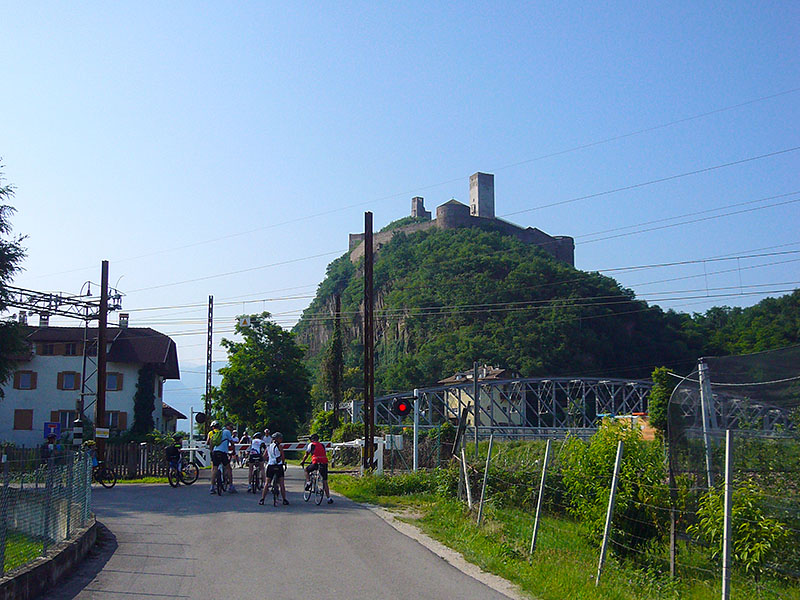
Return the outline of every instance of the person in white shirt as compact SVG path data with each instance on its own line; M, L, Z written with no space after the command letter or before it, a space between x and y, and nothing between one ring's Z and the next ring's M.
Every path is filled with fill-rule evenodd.
M256 433L247 452L247 460L249 467L249 479L248 492L253 492L253 474L255 469L259 469L261 476L261 481L265 482L264 461L264 456L268 447L263 438L263 433Z
M284 478L285 456L281 444L283 437L280 432L275 432L272 436L273 441L267 451L268 461L266 475L266 479L267 485L265 485L259 504L263 505L268 490L273 476L277 479L284 505L288 505L289 503L286 497Z

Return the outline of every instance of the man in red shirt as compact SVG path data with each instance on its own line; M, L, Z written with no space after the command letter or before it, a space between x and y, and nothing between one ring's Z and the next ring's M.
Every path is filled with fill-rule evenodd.
M306 446L305 455L301 462L301 466L305 467L304 471L306 480L305 489L308 490L310 485L310 473L317 469L323 481L323 489L326 496L328 498L327 503L332 504L333 500L330 496L328 481L328 458L324 446L319 442L319 438L317 434L310 435L310 443ZM312 463L307 467L304 466L310 455Z

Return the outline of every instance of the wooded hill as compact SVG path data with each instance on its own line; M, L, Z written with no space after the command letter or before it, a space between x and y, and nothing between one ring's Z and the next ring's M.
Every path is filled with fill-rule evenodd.
M655 366L667 366L686 373L699 356L749 352L800 343L800 291L780 298L770 298L749 309L714 308L701 315L690 315L649 305L610 277L578 270L556 260L538 248L499 233L471 229L449 230L432 229L408 235L398 234L376 253L374 267L376 346L376 394L425 386L472 366L474 360L506 368L525 376L584 376L648 378ZM345 367L360 368L363 360L362 333L363 270L345 255L331 263L315 297L294 329L300 342L308 347L307 364L316 381L320 379L320 363L333 331L333 296L340 293Z

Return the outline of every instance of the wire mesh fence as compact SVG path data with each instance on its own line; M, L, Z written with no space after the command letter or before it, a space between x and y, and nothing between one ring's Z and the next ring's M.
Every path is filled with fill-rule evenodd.
M70 539L90 523L93 517L91 511L91 460L85 452L64 452L50 457L40 458L37 464L31 456L20 460L7 460L7 455L3 455L2 472L2 488L0 492L0 576L5 574L47 554L56 544Z
M521 535L508 543L537 561L537 555L559 553L565 561L573 561L581 572L590 572L600 581L630 576L631 570L647 574L646 583L664 585L670 593L642 592L642 597L800 598L800 424L797 411L800 399L797 347L779 352L704 361L699 372L683 379L673 394L668 413L668 434L647 441L633 419L608 419L590 440L570 436L553 439L545 476L546 441L511 442L494 440L491 458L487 461L489 443L482 441L477 458L470 445L464 454L456 453L460 499L471 506L477 521L482 513L509 508L520 510L539 523L529 524L531 537L538 524L537 541L527 549ZM616 479L615 457L620 441L623 449ZM603 566L603 549L608 548L608 562Z

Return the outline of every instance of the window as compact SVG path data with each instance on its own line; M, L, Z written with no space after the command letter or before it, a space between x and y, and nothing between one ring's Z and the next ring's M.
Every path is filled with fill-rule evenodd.
M14 377L14 389L25 390L31 390L36 389L37 379L37 373L32 371L16 371Z
M106 387L107 391L117 391L122 390L123 382L123 374L116 372L107 373L106 382Z
M55 344L51 343L41 344L41 354L49 356L50 355L54 355L55 353Z
M124 411L106 411L106 417L107 427L111 429L123 431L127 429L127 413Z
M33 430L33 409L15 409L14 414L14 430Z
M73 429L73 423L77 417L77 411L65 410L59 411L54 411L52 420L60 422L61 430L63 432Z
M61 390L75 390L79 389L80 383L80 373L74 372L59 372L57 378L57 388Z
M65 349L64 354L68 356L73 356L77 355L77 344L75 343L66 343L65 345Z

